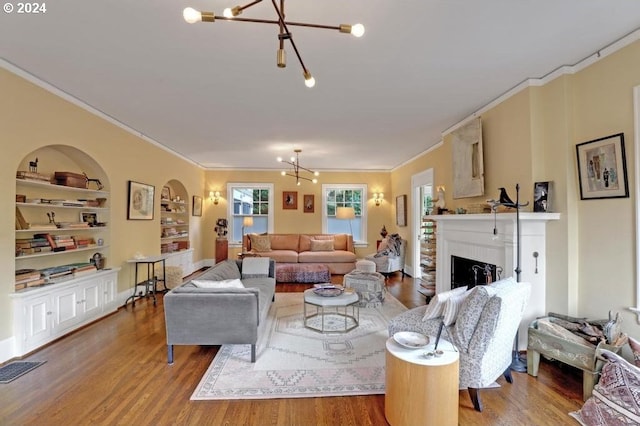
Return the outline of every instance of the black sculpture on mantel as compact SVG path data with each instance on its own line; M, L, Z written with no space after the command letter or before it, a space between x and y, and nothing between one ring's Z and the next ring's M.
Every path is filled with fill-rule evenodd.
M499 188L500 192L499 201L496 205L502 205L506 207L510 207L516 209L516 266L515 270L517 283L521 281L521 245L520 218L519 213L521 208L529 205L529 201L521 205L519 198L519 193L520 187L518 183L516 185L516 199L514 203L507 193L505 188ZM514 343L514 348L512 354L512 362L510 367L513 371L520 372L527 372L527 363L521 360L518 349L519 331L519 326Z

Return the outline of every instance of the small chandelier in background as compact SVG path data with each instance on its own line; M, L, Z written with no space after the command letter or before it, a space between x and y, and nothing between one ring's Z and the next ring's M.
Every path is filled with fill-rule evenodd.
M293 39L292 33L289 30L288 26L296 26L337 30L342 33L348 33L360 38L364 34L365 30L362 24L349 25L345 24L334 26L297 22L285 21L284 0L280 0L280 6L276 5L276 0L271 0L277 16L276 20L245 18L236 17L241 14L243 10L262 2L262 0L256 0L243 6L237 6L233 8L226 8L223 12L223 16L218 16L211 12L198 11L190 7L184 9L183 14L185 21L189 23L204 22L213 22L217 19L222 20L274 24L279 25L278 41L279 39L279 47L277 51L277 66L281 68L286 67L286 57L284 47L285 40L289 40L294 51L301 66L306 86L310 88L315 86L315 79L305 65Z
M282 170L281 175L284 176L290 176L296 178L296 185L301 185L300 179L309 181L313 183L317 183L317 179L305 177L300 175L300 170L310 173L314 176L319 176L319 172L308 169L300 166L299 161L299 154L301 151L301 149L294 149L295 157L291 157L290 161L285 160L281 157L276 158L278 162L282 162L291 165L293 168L293 174Z

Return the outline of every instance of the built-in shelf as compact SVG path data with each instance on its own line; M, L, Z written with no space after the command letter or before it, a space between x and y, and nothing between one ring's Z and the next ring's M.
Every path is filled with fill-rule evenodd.
M29 203L17 202L15 206L21 207L25 207L30 208L34 207L36 208L40 208L53 209L51 208L60 209L67 209L86 210L97 211L95 212L103 211L107 211L110 209L103 207L79 206L66 206L58 204L48 203Z
M72 187L44 182L37 181L25 179L16 179L17 184L20 185L52 189L57 190L61 190L73 192L88 193L95 195L102 195L106 197L109 195L109 191L80 188Z
M65 228L45 229L30 229L18 230L14 231L18 234L25 233L54 233L52 234L59 233L69 233L70 231L74 232L96 232L106 230L109 226L101 226L97 227L92 227L73 228L69 227Z
M107 244L99 245L95 244L90 246L86 247L67 250L56 252L51 251L18 256L15 257L16 261L41 257L69 254L85 251L100 249L103 249L109 247Z

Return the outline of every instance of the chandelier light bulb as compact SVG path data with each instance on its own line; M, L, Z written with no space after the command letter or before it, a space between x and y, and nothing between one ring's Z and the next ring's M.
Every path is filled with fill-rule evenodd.
M290 160L292 163L295 163L296 159L293 155L292 157L291 155Z
M358 24L353 25L351 29L351 34L356 37L358 37L358 38L363 36L365 32L365 28L364 25L358 23Z
M232 18L234 16L232 11L231 8L225 8L223 11L223 16L226 18Z
M297 181L296 185L299 186L301 185L301 182L299 181Z
M319 172L317 171L315 171L314 174L314 176L319 176Z
M201 12L198 11L193 8L189 7L188 7L183 10L183 17L185 21L192 24L197 22L201 22L202 20L202 16Z
M314 183L314 184L318 182L318 180L314 178L313 180L312 178L312 183Z
M304 71L303 76L304 74L305 81L305 85L309 88L311 88L315 86L315 79L311 74L309 71Z
M283 158L281 157L277 157L277 161L280 162L284 161L283 160Z
M284 176L286 175L286 172L285 171L281 171L281 175Z

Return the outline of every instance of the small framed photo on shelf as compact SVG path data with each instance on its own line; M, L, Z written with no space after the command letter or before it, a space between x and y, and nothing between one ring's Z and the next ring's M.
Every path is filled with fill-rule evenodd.
M128 181L128 201L127 220L153 220L154 214L154 200L155 186L133 181Z
M303 197L303 211L306 213L314 213L314 195L312 194L305 194Z
M98 222L97 217L97 213L95 212L80 212L80 221L88 223L90 227L96 226Z
M202 197L198 196L193 196L192 212L192 216L202 216Z
M161 194L161 200L166 200L170 201L172 200L171 195L171 188L168 186L163 186Z
M283 191L283 209L297 209L298 201L297 196L297 192L293 191Z
M581 143L576 146L578 173L581 199L626 198L629 194L623 132L613 135Z

